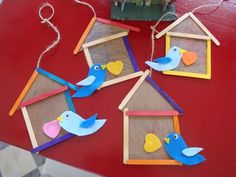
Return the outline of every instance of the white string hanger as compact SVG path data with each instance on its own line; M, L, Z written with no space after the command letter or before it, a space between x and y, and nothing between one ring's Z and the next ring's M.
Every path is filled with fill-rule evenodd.
M156 30L157 26L158 26L162 19L168 15L174 15L177 19L178 17L175 13L171 12L166 12L168 13L163 14L160 19L156 22L156 24L150 27L152 32L151 33L151 44L152 42L151 48L151 52L150 61L153 61L153 57L155 49L155 35L159 33L160 32ZM192 10L191 12L194 13L200 9L208 7L216 6L216 10L224 1L229 1L227 0L220 0L220 2L219 3L205 4L202 5ZM152 73L152 68L150 68L150 77Z
M168 15L174 15L177 19L178 17L175 13L171 12L167 12L169 13L166 13L163 15L161 17L156 23L155 25L151 26L150 27L152 32L151 33L151 52L150 61L153 61L153 57L155 49L155 35L159 33L160 32L156 30L157 26L158 26L162 19ZM152 72L152 68L150 68L150 72L149 74L151 77Z
M86 6L90 8L93 12L93 16L96 17L96 13L92 5L86 2L85 2L78 0L73 0L78 3Z
M59 31L50 21L54 15L54 9L52 5L48 3L44 3L39 9L39 16L42 21L41 22L41 23L45 23L49 25L54 31L57 35L57 36L56 40L51 43L53 44L51 44L42 52L38 58L37 67L37 68L41 66L40 65L42 58L44 55L46 53L56 46L59 42L61 38L60 32ZM48 18L44 18L42 15L42 10L45 8L50 8L52 12L52 13Z

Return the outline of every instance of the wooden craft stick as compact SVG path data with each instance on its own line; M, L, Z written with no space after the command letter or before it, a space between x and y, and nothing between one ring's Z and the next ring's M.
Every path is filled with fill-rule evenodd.
M157 39L164 35L165 34L170 30L173 28L185 19L189 16L189 13L187 13L185 14L179 18L174 22L163 30L156 35L156 37Z
M120 82L135 78L140 76L143 75L143 71L139 71L139 72L132 73L124 76L119 77L115 79L110 80L103 83L98 89L99 89L115 84L120 83Z
M187 38L198 39L207 40L212 39L208 36L202 35L191 34L187 33L171 32L167 32L166 34L170 36L180 37Z
M209 39L207 42L207 60L206 65L207 65L206 69L207 75L207 79L211 79L211 42Z
M179 133L180 135L180 129L179 120L177 115L175 115L173 119L174 128L175 132Z
M123 131L124 129L123 138L123 163L126 164L129 157L129 117L127 115L128 108L126 108L124 109L123 118Z
M166 46L165 51L166 49L166 54L167 54L170 48L170 37L167 33L166 38Z
M132 165L178 165L182 166L183 165L179 162L175 160L137 160L139 159L135 160L137 159L133 160L131 159L127 161L127 164Z
M21 103L19 107L24 107L31 104L38 102L47 98L63 92L67 90L69 88L66 86L62 86L61 88L57 89L41 95L35 97L27 101Z
M101 38L97 40L95 40L91 42L86 43L82 45L83 48L87 48L98 44L106 42L112 40L123 37L128 35L128 32L122 32L117 34L116 34L102 38Z
M119 23L106 19L100 18L97 17L97 21L111 25L123 28L137 32L141 31L140 30L140 29L135 27Z
M9 116L12 116L14 114L18 107L21 102L26 94L30 88L33 82L34 82L38 75L38 72L35 70L33 74L27 83L25 87L21 93L12 107L9 113Z
M82 35L80 39L73 52L74 55L75 53L75 55L79 52L82 45L88 35L88 34L93 26L96 20L96 17L93 17L90 22L86 29Z
M119 108L118 106L119 110L122 110L133 95L139 87L143 82L149 73L149 70L146 70L134 86L126 96L119 106Z
M179 115L179 112L177 111L171 110L155 111L140 110L138 111L127 111L126 114L128 116L170 116Z
M86 59L87 62L89 67L91 67L93 64L93 62L90 54L88 48L84 48L84 52Z
M21 108L22 112L26 125L30 138L33 148L34 148L38 147L38 143L37 143L36 139L31 123L26 107L23 107Z
M165 74L179 76L190 77L197 78L206 79L210 79L209 75L207 74L193 73L189 72L177 71L171 70L173 71L169 70L171 71L164 71L161 73Z
M220 45L220 43L212 34L198 19L194 14L190 12L191 13L189 13L191 18L195 21L200 28L211 38L214 43L218 46Z

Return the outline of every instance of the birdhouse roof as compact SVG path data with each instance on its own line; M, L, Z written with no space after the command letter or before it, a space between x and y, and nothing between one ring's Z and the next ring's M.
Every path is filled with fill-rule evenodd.
M176 110L179 114L183 114L183 109L168 95L165 91L148 76L149 72L147 69L123 100L119 106L119 109L122 110L127 107L129 110L154 111L171 111Z
M190 12L185 14L179 18L174 22L168 26L163 30L156 35L156 37L157 39L161 37L165 34L169 32L169 31L174 32L181 32L190 34L194 34L198 33L200 35L204 35L208 36L218 47L220 44L220 43L214 36L200 21L193 13Z
M9 113L9 116L12 116L18 108L19 108L38 102L54 95L61 94L59 93L66 92L69 88L76 91L77 87L77 86L62 79L58 77L53 74L46 71L40 68L37 68L27 83L25 87L14 104ZM70 109L74 110L74 109L73 105L70 105ZM66 101L68 102L68 98Z
M112 21L109 20L96 17L93 17L81 37L76 47L73 52L75 54L76 54L80 51L81 47L84 48L86 48L97 44L102 43L115 39L123 37L128 35L129 30L135 31L138 32L139 30L138 28L126 25Z

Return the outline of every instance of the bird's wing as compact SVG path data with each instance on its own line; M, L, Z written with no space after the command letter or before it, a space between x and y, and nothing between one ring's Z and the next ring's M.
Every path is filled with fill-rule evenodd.
M83 80L79 81L81 82L76 83L76 85L83 86L89 86L90 85L95 81L96 77L92 75L89 76Z
M182 153L186 156L190 157L195 155L199 153L199 152L203 150L203 148L197 147L188 147L190 148L186 148L182 150Z
M82 128L88 128L92 126L95 122L97 117L97 114L96 114L92 116L86 120L82 122L79 126Z
M162 64L166 64L170 63L172 59L168 57L160 57L162 58L158 58L154 60L156 63Z

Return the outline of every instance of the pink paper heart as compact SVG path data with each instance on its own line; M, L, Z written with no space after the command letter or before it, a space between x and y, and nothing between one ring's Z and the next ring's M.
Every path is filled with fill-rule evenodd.
M48 136L51 138L55 138L59 133L61 129L61 125L60 127L59 122L58 120L54 120L49 122L48 122L43 125L43 132Z

